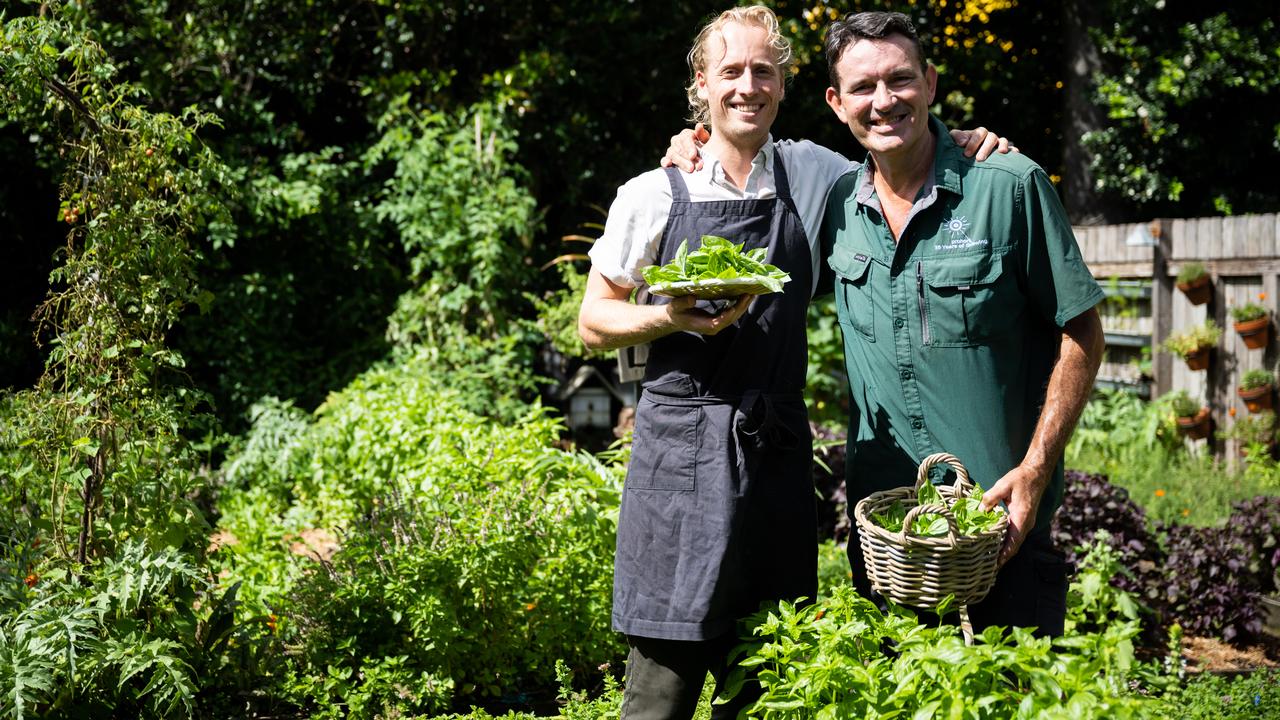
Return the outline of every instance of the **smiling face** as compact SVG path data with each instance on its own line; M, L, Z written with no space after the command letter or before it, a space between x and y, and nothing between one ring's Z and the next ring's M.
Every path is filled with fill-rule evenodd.
M698 96L708 102L713 134L712 143L728 143L741 150L755 152L766 140L784 93L782 76L769 43L766 28L738 23L727 23L716 37L710 38L706 66L696 74Z
M922 68L911 40L894 33L883 39L861 39L846 48L836 66L840 87L827 89L827 102L842 122L848 126L858 141L874 155L894 156L905 155L929 148L928 108L934 98L937 76L934 67Z

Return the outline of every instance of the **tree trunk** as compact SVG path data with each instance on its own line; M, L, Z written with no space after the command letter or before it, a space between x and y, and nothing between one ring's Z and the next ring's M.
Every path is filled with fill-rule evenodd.
M1093 79L1101 66L1101 59L1088 30L1096 25L1101 11L1087 0L1067 0L1063 4L1064 55L1066 63L1064 75L1065 91L1063 142L1063 176L1060 192L1071 222L1078 225L1106 224L1122 221L1121 212L1114 201L1109 201L1096 191L1089 165L1092 159L1080 140L1086 132L1103 128L1106 113L1092 101Z

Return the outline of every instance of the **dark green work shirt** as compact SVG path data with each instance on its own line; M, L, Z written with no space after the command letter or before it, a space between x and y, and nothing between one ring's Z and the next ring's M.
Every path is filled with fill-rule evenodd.
M933 178L922 187L897 244L881 213L869 169L843 176L830 193L823 230L824 248L828 248L851 392L847 477L850 504L873 491L911 484L921 458L941 450L955 454L977 482L987 489L1023 460L1037 423L1065 323L1096 305L1104 295L1084 264L1064 210L1045 171L1021 154L995 155L981 163L965 158L940 121L931 118L931 129L938 139ZM1039 507L1035 529L1045 532L1062 497L1063 473L1060 461Z

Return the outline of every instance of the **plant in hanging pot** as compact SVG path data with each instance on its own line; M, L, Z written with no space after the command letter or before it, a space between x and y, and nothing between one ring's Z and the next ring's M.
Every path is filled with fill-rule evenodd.
M1209 436L1212 421L1209 409L1193 398L1185 391L1179 390L1167 396L1169 406L1175 416L1179 432L1190 439L1202 439Z
M1200 305L1206 303L1211 297L1210 277L1204 265L1198 262L1189 262L1181 266L1176 279L1176 285L1193 305Z
M1234 321L1234 329L1241 336L1247 348L1257 349L1266 347L1270 334L1270 310L1262 304L1251 301L1236 307L1232 307L1230 311ZM1265 300L1265 293L1259 293L1259 300Z
M1182 332L1172 334L1161 344L1161 348L1182 358L1191 370L1203 370L1208 367L1210 350L1218 345L1223 330L1210 317L1201 325L1192 327Z
M1275 411L1267 410L1254 415L1245 416L1238 419L1227 429L1216 434L1220 439L1239 441L1241 454L1245 454L1250 447L1260 448L1268 455L1275 444L1277 434Z
M1271 408L1273 400L1272 393L1274 381L1273 373L1264 369L1256 368L1245 372L1237 389L1237 394L1245 403L1250 413L1255 413Z

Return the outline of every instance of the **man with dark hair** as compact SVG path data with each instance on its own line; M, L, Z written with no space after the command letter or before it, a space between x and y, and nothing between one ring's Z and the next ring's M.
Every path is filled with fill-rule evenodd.
M991 625L1035 626L1042 635L1061 635L1065 615L1066 565L1049 540L1049 524L1063 494L1062 453L1090 393L1103 350L1103 334L1095 306L1104 296L1083 262L1061 203L1045 171L1020 154L999 155L975 164L944 141L948 129L928 112L936 92L937 70L926 61L911 21L900 13L870 12L847 16L829 29L826 48L832 82L826 102L869 154L860 171L840 178L829 197L822 236L829 264L836 274L835 293L852 393L846 476L850 507L873 491L908 484L920 459L941 450L956 455L986 490L983 505L1006 504L1011 522L1000 556L1003 566L989 597L968 609L976 631ZM866 593L869 587L856 536L848 545L855 584Z

